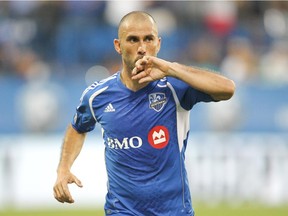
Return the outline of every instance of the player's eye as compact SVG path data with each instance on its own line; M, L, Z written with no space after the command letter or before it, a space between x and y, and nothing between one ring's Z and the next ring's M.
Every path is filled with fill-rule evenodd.
M139 41L137 37L131 36L132 37L128 37L127 40L128 41L132 43L138 42Z
M145 41L150 42L154 40L154 37L150 36L149 36L145 38Z

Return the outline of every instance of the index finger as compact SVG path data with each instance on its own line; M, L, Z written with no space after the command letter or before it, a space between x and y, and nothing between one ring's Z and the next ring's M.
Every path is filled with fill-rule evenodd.
M62 198L64 199L61 199L65 202L70 203L74 203L74 199L72 197L68 187L68 184L61 184Z
M66 202L71 203L72 203L75 201L73 200L68 188L68 186L66 183L66 187L64 183L57 183L59 184L55 184L55 186L53 188L54 192L54 196L56 200L62 203Z
M145 69L145 65L146 65L148 61L147 62L148 58L147 60L148 57L144 57L140 59L139 59L136 61L134 69L132 71L132 75L136 75L137 74Z

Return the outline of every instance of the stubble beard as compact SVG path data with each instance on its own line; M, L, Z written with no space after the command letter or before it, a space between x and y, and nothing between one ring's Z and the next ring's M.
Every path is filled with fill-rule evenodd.
M135 65L138 60L144 57L145 56L139 56L133 61L126 61L124 60L126 67L129 73L131 74L133 69L135 68Z

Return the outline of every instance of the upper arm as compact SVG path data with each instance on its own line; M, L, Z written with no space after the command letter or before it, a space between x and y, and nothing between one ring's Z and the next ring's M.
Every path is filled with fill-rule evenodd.
M169 81L175 90L181 106L182 107L187 110L191 110L193 106L199 102L205 102L216 101L211 96L205 93L195 89L184 82L175 78L173 79L170 78Z
M91 107L90 101L90 96L89 92L86 92L81 98L80 103L77 107L73 119L71 123L74 129L78 132L83 133L88 132L94 129L95 127L96 121L94 117L93 110Z
M74 140L81 140L79 141L83 140L83 142L85 138L87 133L85 132L81 132L76 129L72 124L69 124L67 129L66 136L66 137L68 136Z

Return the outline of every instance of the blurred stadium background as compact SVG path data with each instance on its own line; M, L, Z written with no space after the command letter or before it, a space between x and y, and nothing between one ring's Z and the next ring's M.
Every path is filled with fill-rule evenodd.
M200 216L205 215L217 215L216 210L221 203L226 203L222 209L235 209L232 213L223 213L220 209L218 215L251 215L245 209L250 208L253 215L287 215L288 190L287 185L288 179L288 2L282 1L134 1L64 1L60 2L44 1L0 1L0 203L0 215L10 215L9 211L16 211L23 216L26 210L53 210L53 215L60 215L65 210L94 209L102 209L106 188L106 177L103 156L103 147L99 129L89 134L86 144L73 169L85 186L81 190L71 185L71 191L77 203L70 205L62 205L54 200L52 189L55 180L62 139L66 126L71 120L83 89L94 81L106 77L120 69L120 58L113 49L113 39L117 37L117 24L122 16L132 10L144 10L152 14L158 22L162 45L159 56L165 59L208 68L219 71L234 80L237 86L235 97L231 101L212 104L200 104L196 106L191 115L190 145L187 151L187 167L190 178L194 205Z

